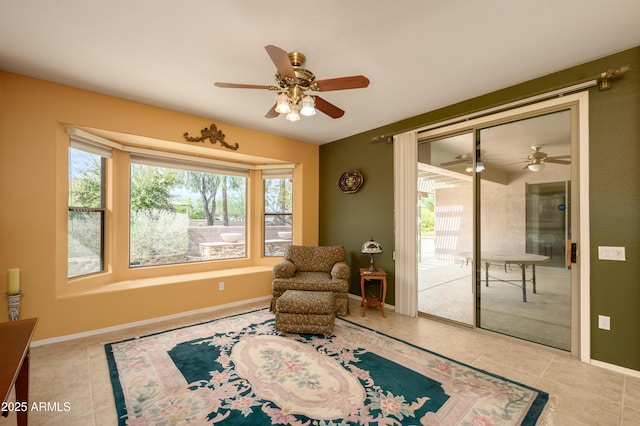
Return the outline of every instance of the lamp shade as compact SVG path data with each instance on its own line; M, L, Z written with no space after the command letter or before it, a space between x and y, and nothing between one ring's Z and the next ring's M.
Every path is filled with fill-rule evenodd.
M316 114L315 107L314 109L315 102L312 96L306 95L302 100L302 107L299 113L305 116L311 116Z
M289 101L288 96L284 93L279 93L276 97L276 106L275 111L279 113L289 113L291 110L289 105Z
M362 245L361 252L365 254L378 254L383 252L382 247L379 243L372 239L367 241Z
M290 121L299 121L300 119L299 110L300 112L300 106L296 104L292 105L291 104L291 109L289 113L287 114L286 119Z

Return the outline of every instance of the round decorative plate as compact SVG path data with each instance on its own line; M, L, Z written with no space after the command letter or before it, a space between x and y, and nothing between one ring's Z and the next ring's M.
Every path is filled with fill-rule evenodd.
M343 193L354 193L358 191L363 183L363 177L359 170L352 170L342 174L338 182L338 186L339 186Z

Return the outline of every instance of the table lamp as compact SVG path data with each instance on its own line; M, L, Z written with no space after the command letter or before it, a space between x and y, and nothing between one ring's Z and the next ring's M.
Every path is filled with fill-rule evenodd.
M377 242L372 239L370 239L363 244L361 250L362 254L369 254L371 257L369 271L373 272L376 270L374 266L374 254L379 254L383 252L381 245Z

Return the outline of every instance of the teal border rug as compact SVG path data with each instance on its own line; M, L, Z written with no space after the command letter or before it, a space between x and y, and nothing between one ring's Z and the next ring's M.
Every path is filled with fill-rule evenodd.
M106 353L119 421L119 425L165 425L194 424L255 425L286 424L304 426L355 425L535 425L541 418L550 397L547 393L473 367L340 318L336 319L333 336L329 337L301 334L282 334L275 331L273 314L265 308L105 345Z

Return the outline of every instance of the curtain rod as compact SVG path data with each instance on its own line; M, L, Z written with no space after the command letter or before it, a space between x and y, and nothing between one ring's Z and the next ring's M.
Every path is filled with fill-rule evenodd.
M567 87L553 91L501 105L473 113L458 117L434 124L423 127L416 131L419 133L430 130L458 123L504 111L528 105L558 97L560 97L593 87L598 84L597 80L591 80L586 82Z
M371 142L379 142L386 139L388 143L392 142L393 136L414 130L418 133L461 122L518 107L542 101L556 97L559 97L599 85L600 90L608 90L610 87L610 80L621 77L631 69L630 65L626 65L616 69L610 69L604 72L600 73L598 77L559 89L508 103L480 111L453 118L433 124L422 127L413 127L388 134L377 135L371 138Z

